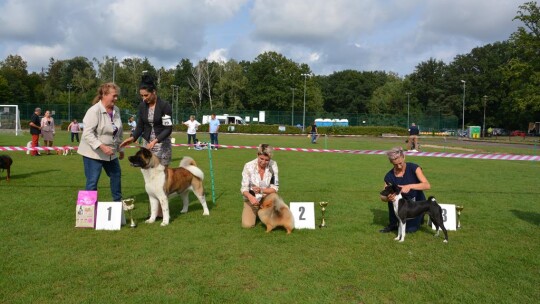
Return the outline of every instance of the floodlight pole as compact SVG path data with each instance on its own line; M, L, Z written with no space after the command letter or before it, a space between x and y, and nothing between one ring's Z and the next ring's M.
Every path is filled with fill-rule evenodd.
M466 82L465 80L461 80L461 81L463 84L463 98L462 115L462 137L464 133L465 111L465 98L466 86Z
M484 107L483 120L482 137L485 137L486 132L485 129L485 120L486 108L487 100L488 96L486 95L483 96L484 105L483 103Z
M174 113L176 113L175 117L175 119L174 119L177 124L178 120L177 122L177 116L178 108L177 110L178 104L178 90L179 86L175 85L171 85L171 87L173 90L171 98L171 104L173 104L172 111ZM176 106L174 105L175 103L176 105ZM176 109L176 112L175 111Z
M304 77L304 99L303 116L303 121L302 130L303 134L305 130L305 122L306 104L306 85L307 77L312 75L307 73L303 73L300 75Z
M407 126L405 127L409 128L410 124L409 122L410 120L410 94L412 93L408 92L405 94L408 96L407 101Z
M294 126L294 97L295 89L297 88L291 88L292 92L292 102L291 119L291 126Z
M68 119L71 123L71 115L70 98L70 92L72 88L72 84L70 82L68 85L67 83L68 93Z

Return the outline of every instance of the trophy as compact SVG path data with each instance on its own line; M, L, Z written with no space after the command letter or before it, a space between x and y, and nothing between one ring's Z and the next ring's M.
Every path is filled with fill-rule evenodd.
M322 216L322 220L320 226L319 224L319 228L325 228L327 227L325 221L325 215L326 207L328 204L328 202L319 202L320 207L321 205Z
M131 224L130 225L131 229L132 228L138 227L137 226L133 219L132 211L134 208L134 203L135 199L133 198L127 198L129 199L122 200L123 208L124 211L129 211Z
M455 228L460 229L461 227L460 223L460 219L461 211L462 211L464 207L462 206L456 206L457 216L457 227Z

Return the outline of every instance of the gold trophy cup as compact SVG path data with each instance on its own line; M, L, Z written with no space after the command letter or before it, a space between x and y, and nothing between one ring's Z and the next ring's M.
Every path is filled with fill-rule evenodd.
M134 208L134 203L135 199L133 198L127 198L129 199L122 200L123 208L124 211L129 211L130 218L131 224L130 222L130 227L133 228L138 227L133 219L132 211Z
M457 227L455 228L459 229L461 228L460 219L461 211L465 208L462 206L456 206L457 216Z
M325 220L325 214L326 208L328 204L328 202L319 202L319 204L321 207L322 216L321 225L320 223L319 228L326 228L327 226Z

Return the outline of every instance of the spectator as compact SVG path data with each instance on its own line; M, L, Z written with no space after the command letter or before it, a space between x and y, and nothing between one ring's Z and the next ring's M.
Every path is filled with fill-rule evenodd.
M411 152L418 152L419 150L418 141L419 129L417 125L413 122L410 127L408 131L409 131L408 146L408 150Z
M46 110L44 116L41 120L41 134L43 138L45 147L52 147L53 145L54 138L55 132L55 127L54 120L51 116L50 110ZM51 154L51 150L47 150L47 155Z
M197 130L200 125L200 123L196 120L194 115L191 115L189 120L183 123L188 127L187 131L188 139L188 145L190 145L189 150L192 146L192 140L194 145L195 143Z
M211 144L210 148L214 147L214 151L218 149L218 133L220 125L220 121L216 118L216 114L212 112L211 118L209 121L209 131Z
M76 141L79 142L79 134L81 130L80 126L76 119L72 119L74 120L69 124L67 128L70 132L71 137L71 141L72 143L74 142L74 138L76 138Z
M41 112L41 108L37 107L34 112L29 123L30 128L31 140L31 147L34 148L38 146L39 146L39 138L41 134L41 117L40 119ZM41 154L36 150L32 150L31 152L31 156L41 156Z

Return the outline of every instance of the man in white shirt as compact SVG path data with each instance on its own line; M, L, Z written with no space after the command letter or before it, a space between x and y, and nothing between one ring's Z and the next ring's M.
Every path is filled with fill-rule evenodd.
M210 148L213 146L216 151L219 144L218 143L218 132L220 124L219 120L216 118L216 114L212 112L211 118L209 121L209 129L211 145Z
M200 123L199 122L195 120L195 116L191 115L189 120L183 123L187 126L188 144L191 146L187 148L191 150L192 145L194 145L196 140L196 133L197 129L200 125ZM192 140L193 142L193 144L192 144Z

